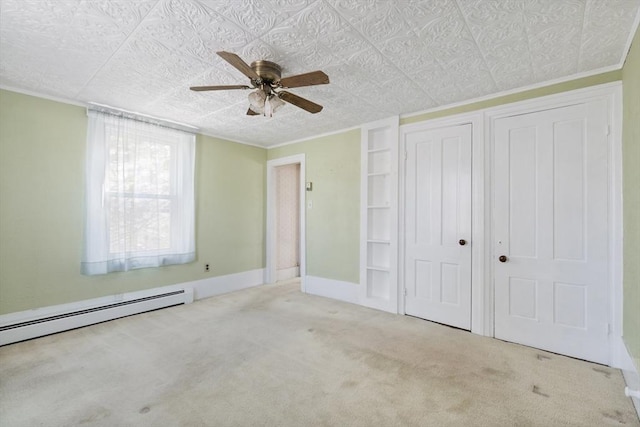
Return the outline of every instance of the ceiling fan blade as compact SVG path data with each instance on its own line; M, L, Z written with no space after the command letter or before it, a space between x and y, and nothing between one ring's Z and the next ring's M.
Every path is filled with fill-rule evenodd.
M220 51L216 53L222 58L241 72L252 80L259 80L260 76L245 62L237 55L233 53L224 51Z
M246 85L222 85L220 86L198 86L190 87L190 90L197 91L212 91L222 90L245 89L251 89L251 87Z
M320 112L323 108L323 106L314 103L304 98L298 96L286 91L281 91L277 94L280 99L284 101L294 105L309 112L314 114Z
M320 71L315 71L307 73L291 76L280 79L280 84L282 87L289 88L326 84L330 83L329 78L324 72Z
M257 113L250 108L247 111L246 115L251 116L255 116L260 114L258 113Z

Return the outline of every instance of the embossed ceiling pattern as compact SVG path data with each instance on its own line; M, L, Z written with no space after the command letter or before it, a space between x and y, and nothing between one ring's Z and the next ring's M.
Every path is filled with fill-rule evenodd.
M193 125L207 133L239 141L268 146L358 125L392 115L410 113L622 64L628 39L634 31L640 0L142 0L0 0L0 86L81 102L96 102ZM221 49L237 53L248 63L259 58L279 62L285 76L320 69L328 74L332 84L291 90L326 107L314 116L288 104L271 119L245 116L248 91L191 92L188 86L216 84L246 84L247 78L214 54Z

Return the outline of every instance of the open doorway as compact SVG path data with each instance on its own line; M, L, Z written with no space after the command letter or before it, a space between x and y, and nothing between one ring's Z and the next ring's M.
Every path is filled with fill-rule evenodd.
M265 283L271 283L300 276L301 290L305 290L305 167L305 154L291 156L267 161L267 213L266 236L266 260Z
M275 168L276 204L276 281L281 281L299 277L300 248L299 243L300 179L300 163L279 166Z

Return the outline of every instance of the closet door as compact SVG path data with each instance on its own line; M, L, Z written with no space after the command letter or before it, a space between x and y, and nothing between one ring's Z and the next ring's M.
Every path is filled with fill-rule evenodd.
M609 277L608 166L607 101L600 100L571 106L495 120L494 135L494 228L495 337L567 355L601 363L609 363L608 338Z
M466 124L431 130L419 130L405 134L406 163L405 196L405 271L405 313L415 316L464 329L471 330L471 125Z

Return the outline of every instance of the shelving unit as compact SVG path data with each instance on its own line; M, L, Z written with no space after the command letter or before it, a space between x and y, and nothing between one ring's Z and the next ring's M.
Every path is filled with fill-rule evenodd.
M366 125L362 127L361 176L361 282L362 288L361 299L365 305L392 312L397 312L397 208L398 118L394 117L390 119Z

